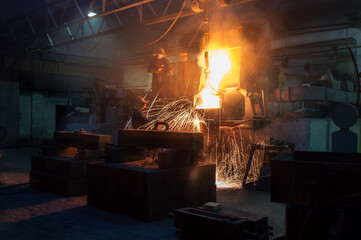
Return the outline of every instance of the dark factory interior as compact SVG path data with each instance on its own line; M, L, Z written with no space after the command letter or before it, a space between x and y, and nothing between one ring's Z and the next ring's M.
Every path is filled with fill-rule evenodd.
M155 239L289 240L346 240L361 239L361 152L360 90L361 67L361 0L22 0L0 0L0 240L37 239L118 239L122 240Z

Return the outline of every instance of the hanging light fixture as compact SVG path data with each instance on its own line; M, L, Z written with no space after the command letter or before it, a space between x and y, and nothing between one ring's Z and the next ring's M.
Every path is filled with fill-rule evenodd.
M89 17L93 17L97 15L95 12L91 11L90 12L89 11L87 16Z

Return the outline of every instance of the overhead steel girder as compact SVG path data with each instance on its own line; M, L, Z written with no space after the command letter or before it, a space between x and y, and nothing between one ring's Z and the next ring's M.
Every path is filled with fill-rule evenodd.
M64 25L59 27L60 28L64 28L68 26L76 25L81 23L90 21L90 20L105 16L119 12L132 8L136 7L141 6L144 4L149 3L154 1L156 0L144 0L139 2L138 2L116 9L106 12L100 13L102 14L97 14L97 15L90 18L85 18L81 20L70 23L68 23ZM56 30L58 30L57 28Z
M58 47L92 39L102 36L121 32L129 29L138 27L143 26L148 26L152 25L173 20L178 16L178 12L167 14L169 15L164 15L169 9L169 7L173 0L168 0L168 4L164 7L163 13L161 17L154 17L146 21L143 20L139 23L126 26L121 21L120 26L105 30L100 31L96 34L91 34L87 36L83 36L79 38L74 38L73 40L57 43L52 46L48 46L43 48L45 50L50 49L54 47ZM179 18L182 18L195 15L201 12L195 12L191 10L187 10L182 12L179 16ZM237 0L228 6L233 6L249 2L253 2L255 0ZM103 17L113 13L106 13L98 15ZM118 19L119 19L119 15L113 15ZM82 24L85 21L81 21Z
M126 0L116 0L108 1L102 0L102 6L95 6L96 0L59 0L50 3L38 9L16 17L0 24L0 41L11 43L20 43L23 41L27 41L37 39L40 37L46 36L74 25L80 25L86 21L89 28L93 28L90 20L111 15L119 17L117 13L128 10L135 9L140 6L147 4L149 11L152 15L156 14L154 6L162 4L163 1L165 6L165 4L171 2L171 0L134 0L125 6ZM91 18L87 17L87 12L90 10L99 10L100 8L104 11ZM146 11L142 7L142 11L138 14L142 17ZM31 23L31 34L27 31L29 28L29 23ZM154 3L153 7L150 3ZM127 16L130 12L126 12ZM96 34L93 30L92 34ZM67 17L68 14L71 18Z
M21 17L16 18L14 22L10 21L6 22L7 31L9 32L9 39L16 43L26 40L27 41L42 38L44 37L49 40L50 45L39 47L44 50L73 43L96 38L100 36L111 34L139 26L150 25L170 21L177 17L180 7L183 1L161 0L141 0L125 5L126 0L112 0L102 0L102 5L94 7L95 0L63 0L51 3L46 6L47 17L50 17L52 27L40 30L35 28L33 19L30 19L30 14L25 15L24 21L29 29L29 22L32 21L31 29L31 33L27 39L19 39L16 35L14 25ZM101 29L103 25L95 32L90 20L102 17L111 17L114 16L119 25L117 26L112 26L112 29ZM58 42L57 39L52 39L52 34L65 29L65 33L69 36L69 40ZM88 10L93 9L101 9L103 12L91 18L86 17L84 13L84 4L88 6ZM181 18L194 15L199 13L191 10L185 10L179 17ZM241 4L254 1L255 0L235 0L230 6ZM55 9L56 4L63 4L57 7L63 8L61 14L57 12L58 16L50 9ZM86 21L91 33L84 36L84 24ZM65 15L72 10L73 20L66 19ZM74 35L70 30L69 26L76 26L76 32ZM128 17L122 19L122 15ZM116 8L110 9L111 5ZM121 16L117 13L123 13ZM57 22L58 17L61 19ZM80 37L76 36L81 33Z

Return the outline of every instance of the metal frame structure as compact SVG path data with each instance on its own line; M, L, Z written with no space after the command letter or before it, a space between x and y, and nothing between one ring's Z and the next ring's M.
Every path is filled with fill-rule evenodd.
M156 24L173 20L177 17L181 18L197 14L199 13L186 8L180 15L178 15L184 1L166 0L56 0L35 10L9 20L0 24L0 41L7 46L16 45L14 46L28 47L37 43L36 49L47 50L53 48L100 37L140 26ZM234 2L230 5L236 5L252 1L254 0L239 0ZM87 13L91 10L98 13L93 17L88 17ZM93 19L100 19L101 23L95 24Z

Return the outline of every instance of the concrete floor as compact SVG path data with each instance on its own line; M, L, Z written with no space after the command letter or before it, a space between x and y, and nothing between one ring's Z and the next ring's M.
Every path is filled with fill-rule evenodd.
M5 149L0 162L0 239L116 239L178 239L172 218L168 218L158 221L146 223L124 216L104 211L87 205L86 196L67 198L32 189L27 185L22 185L9 188L1 188L13 184L28 182L28 173L31 156L38 154L40 148L23 148L19 149ZM270 202L270 193L236 189L217 189L217 201L224 207L252 212L267 215L269 219L269 225L273 227L274 237L284 232L284 221L285 205Z

